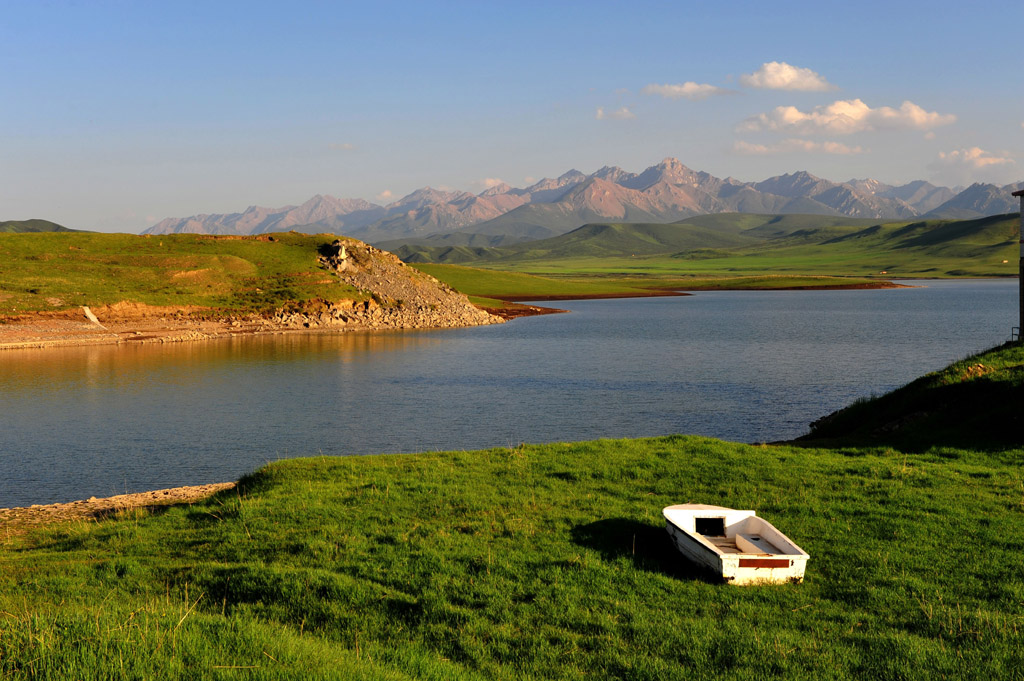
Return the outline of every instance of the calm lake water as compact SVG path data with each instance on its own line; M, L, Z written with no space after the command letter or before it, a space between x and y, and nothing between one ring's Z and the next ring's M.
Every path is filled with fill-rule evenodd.
M1007 340L1017 320L1017 281L923 282L924 288L868 291L709 292L686 297L554 303L573 313L519 319L504 325L449 331L259 337L186 344L9 351L0 354L0 507L47 503L182 485L232 480L269 461L293 456L364 454L513 446L519 443L689 433L747 442L787 439L805 433L810 422L860 397L884 392L957 359Z

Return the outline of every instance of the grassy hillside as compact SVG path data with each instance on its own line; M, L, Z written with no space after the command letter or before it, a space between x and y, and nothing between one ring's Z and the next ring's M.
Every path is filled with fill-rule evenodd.
M757 237L746 236L738 229L713 228L684 224L594 224L581 227L567 234L540 241L531 241L498 248L472 248L404 247L396 253L408 262L442 262L455 264L484 259L493 264L538 259L565 258L633 256L664 253L701 248L730 248L753 245L761 241Z
M560 237L496 248L431 248L418 246L399 251L399 255L409 260L471 264L475 266L544 274L651 274L665 276L726 276L776 274L800 274L868 276L931 277L964 276L1012 276L1017 273L1019 218L1014 214L969 220L932 220L875 224L871 221L807 215L779 216L721 214L690 219L670 225L589 225Z
M18 221L14 220L10 221L0 221L0 233L25 233L48 232L70 232L77 231L46 220L38 219L30 219Z
M521 206L491 220L474 225L470 228L475 234L496 235L500 234L537 239L555 236L576 228L582 224L599 222L605 219L603 215L585 208L578 208L570 204L560 202L556 203L532 203ZM630 209L624 219L629 222L640 223L657 221L657 216L639 209Z
M794 275L790 276L767 275L763 276L693 278L638 276L625 277L605 276L576 277L568 276L547 277L523 273L440 264L412 263L414 268L425 272L456 289L487 304L487 300L530 300L617 296L649 295L655 292L741 289L745 290L803 288L854 287L879 283L868 279Z
M712 229L736 230L767 236L778 236L788 234L798 230L815 229L834 227L867 227L878 223L877 220L853 218L842 216L807 214L781 214L718 213L696 216L679 221L677 224L692 225Z
M0 315L35 310L59 310L85 305L102 305L127 300L154 305L184 305L237 310L269 310L288 302L322 298L330 300L358 297L353 290L317 266L318 249L336 238L330 235L313 236L289 233L273 235L272 240L258 237L234 238L188 235L142 236L122 234L77 233L1 234L0 244Z
M800 440L809 444L828 445L833 444L896 447L904 451L922 451L937 445L996 450L1024 447L1024 345L1011 343L953 364L942 371L931 373L889 394L857 403L814 424L810 433Z
M942 456L747 446L697 438L671 438L532 446L477 452L283 461L243 479L242 491L155 515L133 513L112 521L67 526L8 541L0 557L0 668L5 678L109 678L113 670L129 678L553 679L940 678L1013 678L1024 666L1024 578L1017 566L1024 530L1021 520L1019 454L1007 463L972 452L945 452ZM682 561L663 531L662 506L689 501L758 509L812 555L804 585L743 588L717 584Z

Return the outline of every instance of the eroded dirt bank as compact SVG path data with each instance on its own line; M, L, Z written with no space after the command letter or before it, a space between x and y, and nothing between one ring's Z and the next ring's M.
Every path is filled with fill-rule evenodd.
M0 539L23 533L31 528L50 523L80 521L96 521L122 511L138 508L155 509L166 506L196 502L219 492L234 488L235 482L181 487L101 498L93 497L87 500L26 507L0 509Z

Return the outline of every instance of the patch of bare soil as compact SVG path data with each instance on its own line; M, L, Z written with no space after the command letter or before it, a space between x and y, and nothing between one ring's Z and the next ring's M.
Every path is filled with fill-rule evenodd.
M480 308L492 315L500 317L505 320L509 320L521 317L549 314L565 313L569 311L563 309L535 306L518 303L510 302L504 307L484 307Z
M149 509L196 502L221 491L234 488L234 482L189 486L102 498L92 498L80 501L18 508L0 509L0 537L22 534L28 530L45 524L76 521L97 521L122 511L140 508Z

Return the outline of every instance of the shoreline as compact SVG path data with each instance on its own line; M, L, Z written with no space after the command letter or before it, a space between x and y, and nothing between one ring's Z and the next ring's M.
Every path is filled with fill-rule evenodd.
M408 308L385 308L373 302L347 301L322 303L292 312L279 311L273 315L224 311L220 313L187 307L158 307L126 302L97 309L100 317L87 307L53 312L34 311L0 317L0 350L38 349L100 345L117 345L188 342L245 336L322 333L442 329L502 323L506 319L466 303L464 309Z
M227 482L169 488L102 498L92 497L86 500L20 507L0 508L0 530L9 538L40 526L60 522L95 522L123 511L138 509L154 510L159 508L191 503L205 499L217 493L235 488L236 482Z
M490 295L486 297L513 303L524 301L594 300L659 297L685 297L708 291L787 291L818 290L869 290L915 288L915 286L901 284L888 280L882 280L877 282L865 282L853 284L793 286L773 287L742 287L708 286L691 288L675 286L664 288L653 288L643 291L596 294L582 294L546 295L526 294ZM496 308L484 308L493 313ZM539 312L540 315L548 312Z
M324 319L324 315L294 314L286 320L257 314L225 313L219 317L196 318L190 315L198 310L187 308L157 308L126 302L102 308L103 320L97 319L88 308L50 312L31 311L16 315L0 316L0 351L9 350L151 343L187 342L244 336L294 334L446 329L481 324L476 320L462 320L458 323L436 324L428 320L398 318L388 319L377 309L372 309L366 319L351 318L347 323L337 324ZM476 309L502 321L531 316L566 313L564 309L524 304L520 301L591 300L690 296L703 291L744 290L859 290L905 288L909 286L885 280L874 283L796 286L767 289L718 287L654 289L639 291L596 294L539 295L533 294L490 296L510 304L500 308L481 306Z

